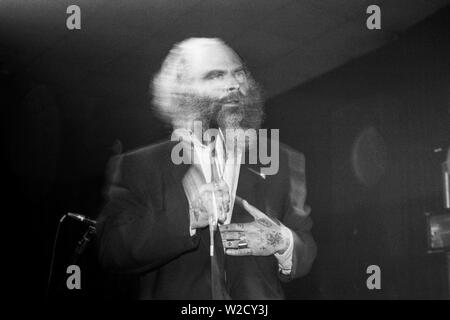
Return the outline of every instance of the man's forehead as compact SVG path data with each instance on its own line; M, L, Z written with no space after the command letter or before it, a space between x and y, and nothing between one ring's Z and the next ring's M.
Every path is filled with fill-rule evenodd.
M242 66L242 62L236 53L232 49L225 45L218 43L211 44L204 44L195 47L190 50L190 64L193 72L206 72L212 70L225 70L238 68Z

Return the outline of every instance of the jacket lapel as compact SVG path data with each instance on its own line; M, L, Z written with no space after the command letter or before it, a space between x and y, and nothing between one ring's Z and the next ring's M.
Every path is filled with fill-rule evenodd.
M260 172L261 166L258 164L242 164L241 166L236 195L247 201L250 204L258 208L259 210L264 211L265 204L264 201L265 197L264 186L264 179ZM232 223L241 223L254 221L254 219L248 212L235 202L232 219L231 220Z
M194 166L191 164L187 164L183 163L179 164L174 164L171 158L171 152L173 147L177 143L177 141L170 145L172 146L169 149L167 160L169 164L169 170L172 176L174 182L176 186L176 195L174 195L174 199L183 202L183 207L187 215L189 215L189 202L182 183L183 179L188 172ZM209 251L209 234L208 227L204 229L197 229L197 234L199 235L200 243L204 248L204 249Z

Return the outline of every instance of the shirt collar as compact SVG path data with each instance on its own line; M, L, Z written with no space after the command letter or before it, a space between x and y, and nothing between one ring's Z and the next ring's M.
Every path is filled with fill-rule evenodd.
M224 142L224 137L221 129L219 129L219 133L216 137L215 142L212 142L207 145L203 144L194 134L191 130L183 128L179 128L174 131L173 136L180 138L188 143L192 143L195 147L201 150L207 152L205 151L211 152L215 149L219 156L224 155L225 151Z

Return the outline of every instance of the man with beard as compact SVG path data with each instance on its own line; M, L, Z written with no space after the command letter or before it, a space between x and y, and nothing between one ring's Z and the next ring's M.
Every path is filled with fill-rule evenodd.
M139 279L139 299L284 299L281 281L288 281L308 273L316 254L316 246L310 232L312 224L309 207L305 205L306 192L303 155L281 145L278 153L279 169L275 175L263 175L261 162L247 163L249 151L268 142L247 136L237 144L230 139L229 129L259 129L263 118L262 101L259 88L236 53L219 39L190 38L174 46L153 81L154 105L159 116L174 127L173 141L164 142L121 155L115 159L107 194L107 202L99 219L99 255L101 263L110 271L135 274ZM212 137L202 134L207 129L216 131Z

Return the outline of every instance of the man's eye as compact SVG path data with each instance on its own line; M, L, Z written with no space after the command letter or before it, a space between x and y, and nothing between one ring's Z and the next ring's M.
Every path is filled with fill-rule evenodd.
M206 78L209 80L219 79L223 78L223 73L211 73L213 74L209 74Z

